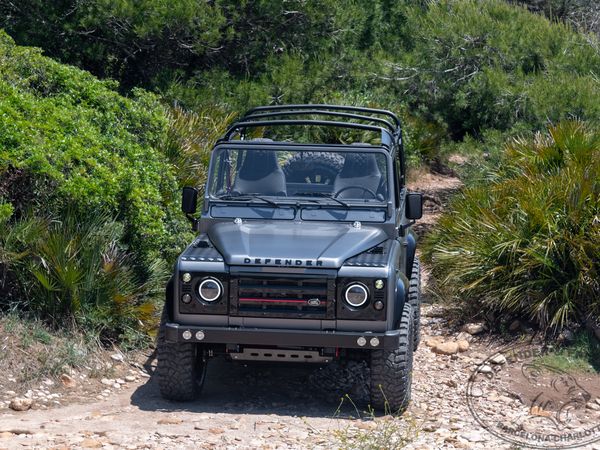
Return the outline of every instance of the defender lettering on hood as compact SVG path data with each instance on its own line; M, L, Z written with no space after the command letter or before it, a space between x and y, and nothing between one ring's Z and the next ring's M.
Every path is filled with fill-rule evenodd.
M244 258L243 264L256 265L267 265L284 266L288 266L323 267L323 261L315 260L307 259L309 260L293 259L269 258Z

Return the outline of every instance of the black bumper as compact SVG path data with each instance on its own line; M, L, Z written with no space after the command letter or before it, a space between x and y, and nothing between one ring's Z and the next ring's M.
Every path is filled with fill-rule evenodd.
M382 333L369 332L323 331L283 329L248 328L222 327L209 327L182 325L171 323L166 323L166 341L171 342L185 342L223 344L256 345L306 347L330 347L368 349L393 349L399 346L400 330L393 330ZM363 336L365 344L360 346L359 340ZM184 332L189 339L184 339Z

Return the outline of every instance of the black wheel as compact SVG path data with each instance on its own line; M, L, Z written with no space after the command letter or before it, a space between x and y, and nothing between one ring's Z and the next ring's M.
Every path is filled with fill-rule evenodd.
M343 167L344 159L341 155L327 152L300 152L293 156L286 162L282 168L286 176L286 181L294 183L327 184L333 184L336 177Z
M387 413L400 414L407 408L411 397L412 369L413 361L413 346L414 338L412 330L413 320L412 308L407 301L404 306L399 326L400 333L401 333L398 347L394 349L375 350L371 352L371 362L370 366L371 380L370 384L371 404L375 409L381 410Z
M414 350L417 350L420 342L420 328L421 306L421 275L419 258L415 257L413 262L407 298L412 308L413 316Z
M165 307L162 314L157 343L157 365L156 372L161 396L166 399L176 401L187 401L196 399L200 396L206 372L206 362L203 357L202 345L192 343L171 343L165 341L165 324L167 320L167 312Z

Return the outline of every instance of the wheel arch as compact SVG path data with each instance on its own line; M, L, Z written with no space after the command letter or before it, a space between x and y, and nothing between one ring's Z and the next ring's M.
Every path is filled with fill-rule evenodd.
M412 268L415 260L416 248L417 244L416 235L411 229L406 236L406 264L405 273L406 277L410 278L412 274Z
M168 281L165 288L165 308L167 315L168 321L174 321L174 277L172 276Z
M402 272L398 272L399 275L397 279L396 284L394 304L394 309L393 324L395 328L398 325L401 318L403 309L405 304L407 300L408 284L408 279Z

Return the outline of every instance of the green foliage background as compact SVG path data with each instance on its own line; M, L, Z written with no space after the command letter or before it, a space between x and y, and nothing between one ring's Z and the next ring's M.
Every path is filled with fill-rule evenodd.
M410 164L441 169L448 152L463 152L484 165L473 165L470 180L487 179L490 164L506 164L504 144L517 135L530 140L550 124L577 118L595 128L600 114L600 44L593 28L594 5L583 0L561 2L569 8L556 15L555 0L504 1L500 0L376 0L289 0L198 1L192 0L69 0L53 2L42 0L0 1L0 37L0 220L7 228L23 227L36 216L51 224L72 217L85 224L99 217L123 227L120 233L95 240L99 256L118 246L131 285L155 286L161 283L178 250L191 237L178 209L178 189L184 185L202 186L209 147L229 120L253 105L290 103L344 103L388 108L402 114ZM39 264L42 250L15 239L2 241L3 266L13 268L1 286L8 303L25 302L43 283L40 276L29 282L32 268ZM447 228L472 218L475 209L457 207L457 215L445 222ZM159 301L160 294L153 288L136 294L137 305ZM77 288L89 305L106 304L94 291ZM493 196L488 188L480 188L479 197ZM56 233L54 226L45 226L40 233ZM103 279L102 265L94 265L97 276ZM78 259L76 255L63 250L61 257ZM77 317L77 307L64 314ZM85 226L72 232L85 235ZM532 14L526 7L547 15Z

